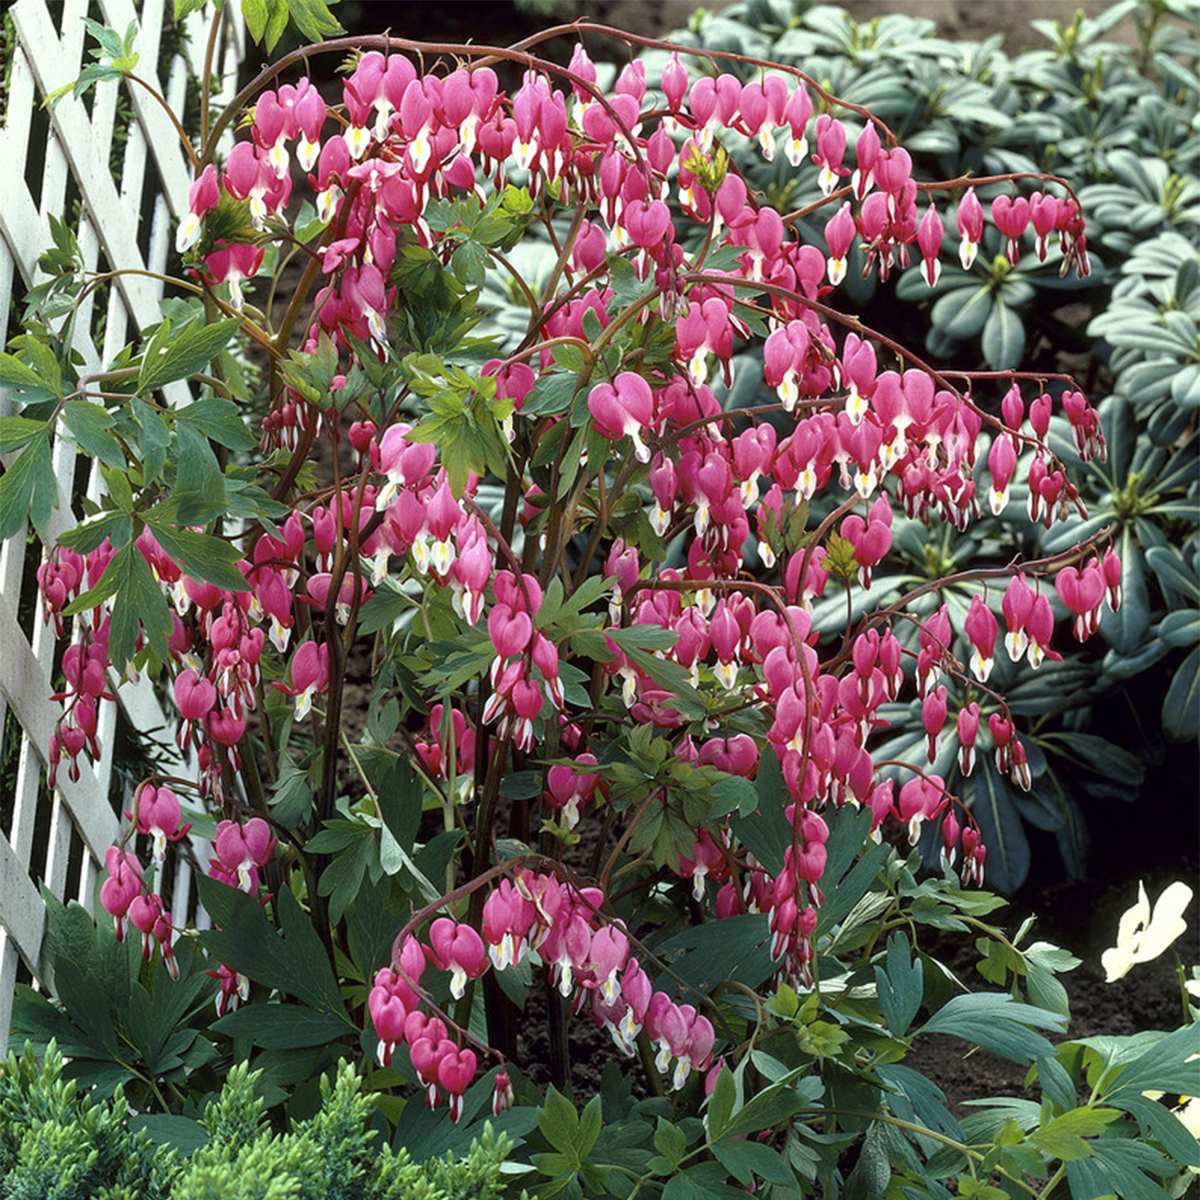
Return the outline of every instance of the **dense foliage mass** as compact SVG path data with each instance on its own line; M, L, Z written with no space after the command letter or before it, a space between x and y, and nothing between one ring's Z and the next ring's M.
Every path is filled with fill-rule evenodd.
M44 616L66 642L49 780L85 771L114 678L147 671L174 701L185 768L160 770L138 785L98 897L116 937L75 906L50 905L56 988L67 1012L24 990L16 1023L65 1047L77 1079L186 1116L231 1062L253 1055L264 1099L332 1119L313 1079L361 1038L373 1091L408 1083L427 1100L379 1098L400 1146L467 1147L485 1112L531 1156L542 1194L736 1195L759 1180L777 1194L948 1195L1085 1194L1117 1178L1170 1195L1196 1151L1178 1118L1143 1090L1184 1091L1186 1029L1136 1044L1052 1046L1039 1031L1065 1028L1067 953L987 925L996 898L975 889L1006 826L977 797L1030 791L1038 762L1005 692L1119 615L1127 576L1109 526L1082 525L1054 549L993 563L962 557L903 587L878 578L893 547L971 532L986 514L1053 532L1090 517L1076 477L1106 459L1105 422L1067 373L941 369L844 303L849 272L935 289L998 238L992 271L1035 259L1059 274L1089 274L1085 212L1067 179L1024 168L925 181L887 123L785 61L656 42L605 85L582 43L565 69L521 48L432 47L384 37L327 41L268 66L188 149L196 172L176 244L193 281L101 376L76 378L61 317L79 298L72 235L61 225L24 333L0 360L0 379L26 407L3 422L4 450L21 450L0 483L0 535L49 526L49 443L67 430L100 465L107 494L52 549L39 575ZM919 1034L958 1035L1031 1068L1043 1101L1009 1101L960 1126L930 1083L900 1062ZM639 1085L611 1070L580 1113L566 1096L571 1016L640 1061ZM992 992L965 994L917 942L918 926L977 934ZM198 933L167 910L170 862L203 835L199 893L215 927ZM315 54L351 51L337 108L296 68ZM552 1089L535 1113L526 1030L536 1008L546 1028ZM130 40L95 26L100 64L78 87L131 72ZM799 181L795 208L755 185L753 163L781 160ZM267 355L267 409L255 414L233 345ZM252 33L278 37L277 22L247 4ZM200 397L172 405L163 391L191 378ZM222 136L244 112L244 133L217 162ZM249 1078L237 1075L232 1106L249 1104ZM922 843L941 875L918 879ZM345 1071L334 1090L358 1114ZM350 720L367 691L365 729Z

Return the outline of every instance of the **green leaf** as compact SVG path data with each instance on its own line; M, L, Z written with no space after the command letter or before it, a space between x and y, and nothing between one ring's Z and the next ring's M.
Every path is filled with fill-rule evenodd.
M403 924L409 898L397 882L384 877L373 882L369 876L360 889L346 917L346 926L349 950L362 980L369 983L376 970L389 962L394 938L398 930Z
M737 1096L737 1087L730 1067L722 1066L718 1074L714 1089L708 1101L708 1126L710 1139L719 1139L724 1137L729 1126Z
M730 815L730 825L738 839L768 871L776 875L782 868L784 854L792 839L792 827L784 816L785 792L777 756L773 752L765 754L760 762L755 784L758 800L757 811L746 819Z
M757 987L771 976L773 968L769 953L768 941L769 933L764 914L742 914L688 929L674 936L664 943L664 949L690 951L671 965L677 977L700 990L708 990L728 979L735 979L749 987Z
M384 831L388 833L403 854L411 853L420 824L424 794L424 785L409 761L401 756L384 772L378 786L378 796ZM385 862L384 869L390 873L388 866Z
M319 895L329 897L329 918L334 925L339 924L347 909L355 902L369 866L378 854L374 833L369 831L351 847L334 857L322 872L318 887Z
M686 716L693 717L702 715L704 708L702 697L691 684L687 670L674 661L660 659L639 646L648 644L656 648L674 644L678 635L658 627L635 627L627 629L611 629L606 631L607 636L623 651L630 662L636 669L668 691L676 702L675 707Z
M1061 1109L1070 1110L1076 1106L1078 1098L1076 1086L1070 1075L1058 1057L1042 1057L1037 1062L1038 1080L1042 1088L1043 1094Z
M342 34L344 31L323 0L288 0L292 20L307 40L317 42Z
M190 425L179 421L176 431L177 448L175 485L170 497L162 506L163 519L182 526L203 525L224 514L227 508L225 480L207 437Z
M847 1179L845 1194L846 1200L882 1200L891 1177L891 1170L887 1154L883 1124L875 1121L869 1128L857 1161L853 1170Z
M744 1200L746 1189L727 1184L728 1173L721 1163L701 1163L689 1167L669 1180L662 1193L662 1200Z
M976 769L973 801L971 811L979 826L982 841L987 848L987 874L992 885L1004 893L1011 893L1023 882L1029 870L1030 849L1014 797L1014 791L1007 778L998 773L990 756L981 756Z
M900 1064L888 1064L878 1066L877 1072L889 1094L887 1102L893 1114L905 1120L918 1123L960 1141L966 1140L961 1126L945 1107L945 1094L918 1071Z
M151 407L137 397L131 397L131 409L141 431L137 447L141 455L143 480L147 483L158 477L166 461L167 448L170 442L170 434L164 421Z
M208 1143L208 1133L198 1121L183 1116L166 1113L142 1113L129 1117L130 1132L144 1130L153 1142L163 1146L174 1147L182 1156L187 1156ZM190 0L176 0L177 6Z
M543 1135L553 1148L559 1151L570 1160L575 1147L579 1128L579 1118L574 1105L551 1084L544 1104L538 1111L538 1125Z
M1033 1029L1047 1029L1061 1033L1066 1027L1066 1017L1014 1001L1008 993L975 993L954 996L917 1032L950 1034L962 1038L1013 1062L1028 1063L1041 1056L1054 1053L1050 1043Z
M44 427L32 437L22 452L0 478L0 541L15 537L21 530L27 518L31 519L38 532L47 535L51 513L59 504L57 483L52 462L48 429Z
M885 964L886 970L876 965L874 971L881 1010L888 1030L898 1037L903 1037L916 1014L923 999L923 970L921 960L912 956L906 936L898 932L889 936Z
M169 383L186 378L203 371L228 342L241 323L238 319L230 319L207 325L191 325L176 337L171 337L170 321L166 319L146 349L139 377L138 391L143 392L154 391Z
M232 450L252 450L257 444L257 439L247 424L247 417L234 402L217 396L199 400L177 410L178 420L194 427L208 438Z
M235 564L243 557L236 548L218 538L178 527L161 519L156 519L156 508L143 514L162 550L192 578L205 581L229 592L247 592L251 590L245 578Z
M108 656L115 667L121 671L133 656L138 633L139 622L153 652L165 662L167 654L166 640L173 627L167 603L145 559L133 543L129 542L113 556L97 584L64 608L64 614L69 616L93 607L114 596Z
M1144 1136L1157 1142L1178 1162L1193 1168L1200 1168L1200 1145L1175 1113L1162 1104L1139 1093L1127 1093L1112 1102L1139 1121Z
M838 923L850 913L870 888L890 851L886 843L871 844L840 881L834 882L838 877L836 871L831 871L829 865L834 859L834 835L827 844L829 857L824 878L830 880L826 900L819 913L817 931L818 936L831 932ZM867 809L853 814L857 818L866 817L866 825L871 819ZM839 817L839 824L851 810L847 807Z
M25 444L38 434L46 430L47 426L46 422L22 417L0 417L0 454L7 454Z
M1029 1001L1037 1007L1061 1014L1065 1017L1069 1015L1069 1003L1066 989L1047 968L1037 963L1026 960L1026 989Z
M758 807L758 794L754 785L750 780L743 777L728 774L724 774L712 786L709 793L712 799L709 817L715 819L737 810L744 818L752 815Z
M287 27L289 15L288 0L270 0L270 14L264 38L264 44L268 52L272 52Z
M291 995L321 1012L339 1017L347 1033L354 1029L347 1014L326 952L308 917L288 888L281 888L276 900L282 931L277 931L259 903L246 893L206 876L197 876L196 883L202 902L218 928L200 933L200 942L223 963L263 984Z
M675 1170L686 1151L687 1137L684 1131L677 1125L659 1116L654 1137L654 1146L664 1161L660 1174L669 1174Z
M598 1094L590 1099L580 1116L576 1152L581 1163L587 1159L599 1135L602 1125L602 1097Z
M101 544L107 536L114 549L120 549L128 542L132 534L132 523L126 513L114 512L77 526L59 536L59 544L73 548L82 554L87 554Z
M290 829L294 829L306 824L314 804L314 787L307 771L296 765L288 755L281 762L279 775L275 782L269 802L273 818L280 824Z
M1031 1142L1042 1152L1065 1162L1085 1157L1091 1154L1093 1149L1085 1139L1099 1136L1110 1123L1120 1117L1120 1112L1114 1108L1075 1108L1050 1121L1047 1125L1032 1132L1029 1136Z
M756 1175L768 1182L794 1185L795 1177L778 1151L760 1143L749 1140L716 1142L712 1147L713 1154L728 1171L742 1184L749 1186Z
M1003 296L996 296L982 331L981 347L984 357L994 370L1007 370L1016 368L1021 362L1025 347L1025 333L1023 325L1017 312L1006 304Z
M1140 1200L1171 1200L1171 1194L1159 1182L1176 1174L1176 1165L1155 1149L1138 1141L1111 1136L1098 1139L1091 1144L1093 1152L1090 1157L1065 1163L1067 1182L1072 1196L1101 1196L1136 1197Z
M801 1069L798 1068L755 1095L735 1113L721 1135L721 1140L742 1137L776 1126L804 1108L820 1095L823 1086L818 1076L796 1082Z
M968 1200L1010 1200L1010 1194L998 1187L970 1176L959 1177L958 1186L958 1195Z
M125 516L131 516L134 508L132 487L128 474L123 470L101 466L101 473L105 486L105 490L118 511Z
M522 406L522 416L558 415L567 411L570 407L578 385L578 377L557 371L538 380L533 390L525 399Z
M13 398L27 404L52 399L58 399L61 394L58 386L41 375L12 354L0 352L0 388L9 389Z
M116 439L108 430L115 424L115 419L103 406L87 401L70 401L62 407L62 416L80 448L114 470L124 470L127 466L124 453Z
M170 611L161 589L140 550L131 542L115 555L106 569L104 577L117 566L110 630L109 657L114 666L121 671L134 656L139 625L151 650L160 661L166 661L168 656L167 641L173 628Z
M266 0L241 0L241 10L247 29L255 43L261 43L267 24L269 15ZM177 10L180 1L177 0Z
M346 1022L336 1015L320 1012L304 1006L281 1004L253 1003L227 1014L212 1024L212 1029L231 1037L243 1037L264 1048L288 1049L324 1045L348 1032Z
M626 628L612 629L606 631L611 640L624 651L633 648L649 651L670 649L678 642L679 636L676 632L654 625L639 625Z
M542 773L538 771L521 771L509 775L500 783L499 794L506 799L531 799L540 795L542 791Z
M1152 1090L1188 1095L1195 1095L1200 1070L1188 1057L1195 1052L1195 1026L1185 1026L1165 1036L1146 1034L1147 1038L1158 1038L1149 1047L1124 1066L1116 1078L1116 1088L1103 1097L1109 1104L1117 1104L1134 1093Z

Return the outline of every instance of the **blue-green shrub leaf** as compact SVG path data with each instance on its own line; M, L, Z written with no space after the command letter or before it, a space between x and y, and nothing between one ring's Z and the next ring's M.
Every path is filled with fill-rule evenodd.
M1163 731L1173 740L1181 742L1194 738L1200 726L1200 647L1193 649L1175 673L1163 704Z
M1150 625L1151 617L1143 554L1135 539L1132 526L1125 523L1120 530L1116 546L1122 565L1121 606L1116 612L1104 611L1100 627L1101 636L1115 649L1127 654L1136 650L1141 644Z
M929 316L933 326L955 340L965 340L980 333L988 319L991 296L987 288L981 285L957 289L947 292L934 303Z
M1193 571L1189 570L1180 554L1173 548L1159 546L1150 548L1146 553L1146 561L1157 578L1164 591L1173 591L1195 602L1200 601L1200 584Z
M994 299L982 331L981 347L984 357L994 370L1004 370L1016 368L1020 364L1025 348L1025 333L1023 324L1015 309L1009 307L1001 296Z

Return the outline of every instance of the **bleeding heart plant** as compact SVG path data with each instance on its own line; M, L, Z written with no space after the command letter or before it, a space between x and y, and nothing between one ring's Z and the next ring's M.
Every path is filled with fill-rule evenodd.
M98 751L98 708L113 702L105 680L143 670L169 680L194 770L146 781L100 899L169 955L172 921L135 854L138 835L179 846L182 793L219 818L201 894L219 929L197 935L219 964L216 1031L283 1046L237 1011L256 982L305 1001L317 1040L345 1035L338 974L387 1083L398 1072L458 1118L479 1111L469 1089L481 1063L496 1113L514 1103L514 1073L531 1065L516 1033L533 963L546 970L551 1076L564 1086L567 1006L643 1062L650 1090L706 1110L707 1142L734 1177L805 1180L805 1166L739 1134L773 1129L790 1146L792 1117L821 1092L759 1046L786 1027L811 1064L834 1060L854 1033L822 1006L902 1040L921 1002L921 963L894 932L862 1018L854 971L823 991L837 941L888 858L907 871L885 842L936 829L955 912L978 904L958 883L983 884L987 850L974 817L936 774L944 733L969 775L983 717L1002 773L1030 786L1019 722L990 680L1002 615L1010 659L1052 657L1052 593L1072 611L1076 638L1093 635L1121 573L1103 532L1052 557L960 572L898 596L871 589L904 518L963 529L1025 482L1031 520L1051 525L1082 504L1050 438L1051 418L1068 422L1084 461L1106 452L1098 420L1070 377L940 371L838 305L852 245L881 279L916 262L930 287L938 282L943 228L958 228L964 265L976 254L986 218L968 179L922 182L887 124L798 70L676 47L660 81L633 62L606 88L581 43L567 70L522 48L434 47L387 37L326 40L266 67L188 150L196 170L178 240L194 296L108 372L50 386L32 333L5 362L52 396L25 409L7 488L85 408L98 428L80 447L106 463L108 493L98 513L58 541L40 577L46 618L80 635L63 660L62 714L48 753L76 778ZM1023 173L990 212L1015 264L1032 219L1040 255L1057 231L1063 269L1089 270L1083 219L1068 180ZM779 141L823 197L803 212L777 212L736 173L721 142L748 137L770 159ZM267 415L257 421L221 354L235 336L267 356ZM893 701L919 699L923 746L902 762L876 754ZM336 107L299 70L318 55L351 52ZM973 655L959 662L948 607L926 602L951 585L977 587L962 629ZM809 608L843 590L847 614L840 646L819 643ZM732 391L731 358L752 341L765 344L762 385ZM518 331L488 320L490 288L513 288L526 308ZM154 399L163 384L197 377L206 394L178 409ZM329 952L300 979L281 966L307 935ZM347 721L353 683L373 689L365 731ZM516 247L541 247L547 271L523 274ZM552 1095L542 1133L557 1148L564 1118ZM242 111L245 131L218 171L218 147ZM823 245L799 233L813 212L828 213ZM1020 1053L1043 1047L1025 1012ZM300 270L277 288L285 258Z

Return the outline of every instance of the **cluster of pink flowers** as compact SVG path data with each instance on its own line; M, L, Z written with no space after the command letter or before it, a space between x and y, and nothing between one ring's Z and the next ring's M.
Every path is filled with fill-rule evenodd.
M535 199L585 205L562 259L563 293L546 299L541 336L590 342L589 328L670 322L669 365L598 373L574 414L611 443L614 467L646 482L644 522L662 539L686 538L685 567L653 570L620 538L604 554L608 592L607 662L633 722L657 726L681 761L753 779L761 750L753 736L710 728L694 739L673 696L620 641L621 628L655 626L674 638L659 654L701 684L757 710L782 771L793 838L778 874L769 874L721 823L700 831L678 871L721 917L762 912L779 978L807 981L821 905L829 815L847 804L869 807L875 837L890 815L917 841L924 823L938 821L947 863L962 852L964 877L982 883L986 851L976 826L933 769L948 729L957 737L962 774L973 770L983 701L998 768L1028 788L1030 767L1006 706L986 688L1001 627L985 595L976 596L959 632L944 606L917 623L917 650L905 649L887 618L868 618L838 659L822 662L809 610L834 575L867 591L892 542L893 510L964 529L981 514L977 457L985 448L990 510L1002 513L1019 469L1028 486L1030 519L1051 526L1079 500L1046 440L1057 409L1084 460L1105 453L1097 415L1078 391L1026 398L1015 382L994 414L942 377L892 359L891 347L860 332L833 335L821 300L844 279L856 240L881 278L915 259L930 287L938 282L944 223L933 205L920 209L910 156L868 120L849 159L847 128L830 112L815 117L807 84L691 76L677 55L661 74L665 112L648 109L644 63L630 63L607 98L595 92L595 70L581 47L572 60L569 94L533 70L510 99L487 66L420 75L407 57L366 52L343 83L344 119L332 133L326 104L308 80L263 93L223 172L208 164L193 184L177 242L208 286L228 283L234 308L261 266L273 219L287 220L293 147L328 231L317 250L322 276L303 348L336 347L341 390L362 346L386 358L396 256L408 240L449 259L457 243L432 227L430 205L520 180ZM542 801L568 831L605 787L601 767L574 719L561 676L571 645L555 643L533 554L520 561L477 506L479 478L455 488L435 446L399 418L381 429L363 413L345 433L360 470L336 492L306 495L273 533L259 532L238 563L246 588L234 592L188 577L145 529L136 542L174 610L168 648L181 751L197 748L200 794L228 813L249 715L261 702L272 647L286 665L272 683L303 721L332 686L329 645L375 588L397 575L450 591L455 615L490 641L491 661L473 718L449 701L432 707L414 751L424 775L470 798L478 763L511 746L530 755L551 727L573 760L547 767ZM599 917L603 893L523 869L490 891L478 931L443 916L377 975L369 1003L385 1067L403 1041L433 1105L446 1093L456 1117L478 1061L416 990L426 961L451 974L451 993L534 950L566 997L608 1031L625 1054L644 1028L676 1085L711 1065L714 1035L707 1017L654 992L621 924ZM794 167L809 161L832 210L819 248L754 195L715 147L722 130L754 138L768 159L781 141ZM97 755L97 705L111 698L104 606L79 619L80 638L63 656L64 710L51 747L51 765ZM1084 223L1074 199L1041 194L997 197L990 214L1014 263L1031 224L1040 259L1057 232L1063 269L1088 270ZM478 390L512 409L500 426L510 442L542 439L567 414L541 414L528 398L559 369L551 346L536 344L483 366ZM122 934L126 918L170 960L171 920L132 853L113 847L101 900ZM912 660L930 771L915 765L903 784L878 768L868 744L905 686L905 658ZM714 389L758 320L766 321L763 376L788 418L784 433L752 412L724 411ZM255 818L218 825L212 874L255 895L275 845L268 824ZM1011 659L1053 657L1050 597L1014 573L1000 604ZM1119 603L1120 566L1111 551L1055 578L1080 640L1096 631L1102 602ZM106 542L85 557L59 549L39 572L44 615L62 634L62 610L102 573L113 552ZM343 436L300 392L287 387L264 423L262 449L297 452L303 436ZM173 791L144 786L131 819L160 855L185 832ZM957 201L960 261L969 268L983 239L984 207L970 188ZM224 198L242 206L258 240L217 244L204 233ZM619 318L605 267L611 254L625 257L648 294ZM796 545L811 499L837 487L845 501L818 538ZM520 478L528 552L542 528L545 499L530 475ZM247 997L246 978L220 966L218 1012ZM708 229L704 250L688 254L677 212ZM751 537L776 586L748 584ZM966 665L954 658L956 632L970 647ZM512 1096L501 1072L496 1104ZM724 268L704 267L717 248Z
M629 938L621 922L602 919L599 909L605 898L599 888L576 889L552 876L522 869L490 891L483 906L482 935L469 925L442 916L431 923L426 946L410 933L397 941L393 965L377 972L368 1005L377 1038L380 1065L390 1066L397 1044L407 1044L414 1067L425 1086L430 1108L440 1101L439 1087L448 1093L453 1120L461 1114L461 1097L477 1066L476 1054L450 1040L443 1019L423 1013L419 981L427 961L450 975L450 995L461 999L468 979L479 979L491 967L501 971L515 966L530 952L536 953L563 997L571 999L576 1012L587 1012L627 1057L635 1053L635 1039L644 1028L657 1049L656 1064L661 1072L670 1072L673 1087L681 1088L692 1070L709 1070L715 1037L711 1022L691 1005L677 1005L664 993L654 992L648 977L631 951ZM511 1104L512 1092L503 1069L496 1079L495 1111Z
M142 957L149 962L157 945L172 979L180 975L174 955L175 929L164 899L152 888L135 853L124 848L128 839L139 835L151 838L151 855L157 870L165 861L167 844L181 841L193 827L183 822L181 804L172 787L147 781L135 790L133 811L124 813L132 825L120 843L107 849L105 863L107 874L99 893L101 907L113 918L117 940L124 940L126 920L142 933ZM259 887L259 872L272 858L277 843L265 821L256 817L243 824L230 820L221 821L217 827L207 870L215 878L255 895ZM206 972L220 983L216 1012L221 1016L249 996L249 980L221 963L219 969Z
M446 1024L438 1017L429 1017L421 1011L415 989L425 965L425 957L420 944L414 939L406 944L401 956L402 975L384 967L377 974L367 1003L379 1038L378 1055L381 1066L389 1067L397 1044L404 1043L408 1047L411 1061L426 1092L428 1107L436 1108L440 1100L439 1088L447 1093L452 1117L456 1121L461 1117L463 1096L476 1071L477 1055L468 1047L461 1048L449 1038ZM512 1092L502 1071L496 1078L495 1111L511 1105ZM478 934L463 925L464 930L478 940ZM466 958L470 952L464 948L459 952Z

